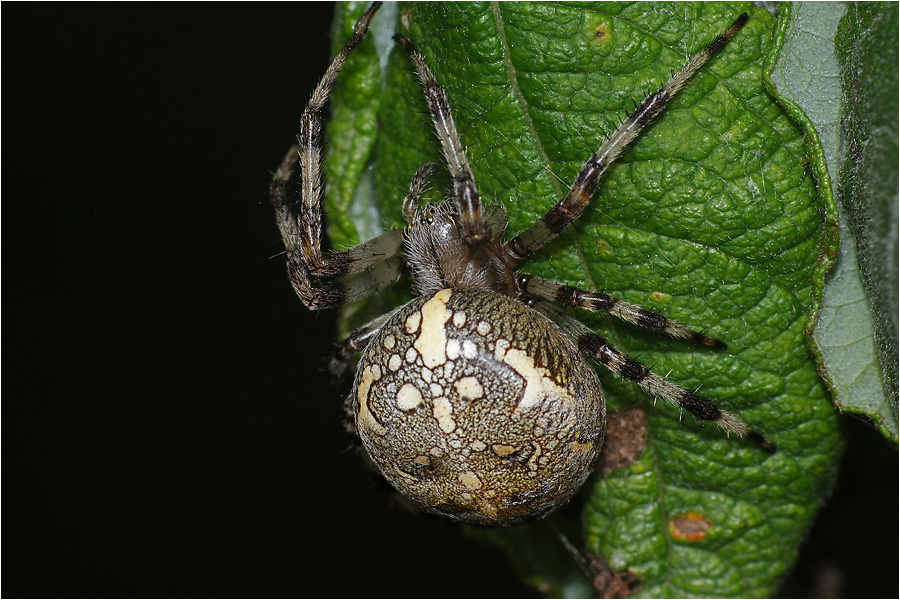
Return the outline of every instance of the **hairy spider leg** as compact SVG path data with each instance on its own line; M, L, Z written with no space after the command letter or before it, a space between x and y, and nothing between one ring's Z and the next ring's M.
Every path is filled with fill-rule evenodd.
M422 194L426 189L428 183L428 179L437 167L437 163L426 163L419 168L410 181L408 193L404 200L402 207L402 213L407 223L412 224L417 215L417 208Z
M600 179L627 146L653 118L663 110L667 102L688 80L698 70L738 32L747 21L748 16L745 12L732 24L728 30L695 55L657 91L649 95L606 140L595 154L585 162L566 196L558 202L535 223L506 243L505 249L514 267L565 229L580 216L596 190Z
M481 244L487 241L482 214L481 200L456 129L445 92L425 63L424 59L410 40L399 34L395 34L394 39L406 49L422 86L428 107L451 175L453 179L452 198L456 205L464 238L469 245Z
M371 20L382 2L376 2L359 18L352 35L334 59L315 89L303 112L298 136L301 196L297 212L295 202L289 198L289 189L297 159L297 149L291 149L284 158L270 185L270 198L276 213L276 219L287 253L287 268L294 289L309 309L316 310L337 306L369 295L396 281L402 269L401 261L395 257L402 244L402 231L390 231L342 252L324 254L322 247L323 190L321 133L325 107L337 76L351 51L364 38Z
M689 412L702 420L713 422L728 433L734 433L740 436L749 435L761 439L760 435L750 430L744 423L730 413L718 409L715 404L655 374L635 360L613 348L606 339L596 334L583 324L546 301L537 301L533 307L560 326L576 343L580 351L616 374L636 383L650 395L655 398L661 398Z
M335 378L340 379L346 372L351 360L356 352L360 352L365 349L371 339L380 331L381 327L402 308L402 306L389 312L379 316L362 326L351 332L345 340L337 344L333 355L328 366L328 370Z
M593 292L528 274L520 273L518 277L518 285L522 293L548 300L560 305L582 308L594 312L604 311L621 320L643 328L664 333L674 338L685 339L704 346L720 349L726 349L726 343L690 329L665 317L661 314L626 302L602 292Z

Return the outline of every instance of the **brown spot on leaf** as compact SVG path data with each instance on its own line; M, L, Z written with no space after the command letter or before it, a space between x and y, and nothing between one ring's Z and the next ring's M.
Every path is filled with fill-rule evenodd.
M583 34L590 43L607 45L613 42L614 36L614 28L613 21L603 15L595 13L584 22Z
M646 444L646 433L647 425L644 411L639 406L629 409L610 413L607 418L606 435L604 445L595 467L595 472L606 473L630 465L639 458Z
M707 532L712 526L711 522L707 520L700 514L692 512L681 514L676 516L669 521L669 529L670 535L673 539L691 542L699 541L705 538Z

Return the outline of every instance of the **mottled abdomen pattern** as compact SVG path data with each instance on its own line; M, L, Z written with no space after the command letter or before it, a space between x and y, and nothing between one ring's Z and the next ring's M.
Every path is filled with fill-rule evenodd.
M541 517L567 501L589 475L602 443L605 418L603 397L596 374L556 325L516 300L488 291L444 289L429 297L417 298L393 316L367 346L358 369L351 399L358 433L371 459L396 489L429 510L455 520L486 525L513 525Z

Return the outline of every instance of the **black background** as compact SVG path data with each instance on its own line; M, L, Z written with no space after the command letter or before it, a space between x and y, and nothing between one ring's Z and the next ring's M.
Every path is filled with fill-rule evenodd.
M340 392L330 389L321 368L334 336L333 313L312 314L293 296L284 272L279 238L265 197L270 174L293 140L302 106L328 61L331 4L295 5L5 5L3 148L6 292L3 523L5 596L516 596L534 593L520 584L500 552L464 538L453 524L407 513L389 499L351 448L341 426ZM799 568L784 590L788 595L813 593L823 567L834 564L856 596L896 595L895 578L881 575L897 573L897 454L867 429L848 419L853 453L868 467L851 471L814 532Z

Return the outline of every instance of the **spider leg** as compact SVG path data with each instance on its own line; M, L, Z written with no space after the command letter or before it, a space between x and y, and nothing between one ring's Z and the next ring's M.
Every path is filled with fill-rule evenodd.
M336 306L368 295L395 281L400 274L401 262L396 256L402 244L402 232L391 231L343 252L325 254L322 248L323 194L321 134L325 107L337 76L350 53L366 34L370 22L381 3L376 1L359 19L352 35L334 59L315 89L303 112L298 136L301 197L299 204L290 198L289 190L297 160L297 151L293 149L288 152L274 176L270 188L270 198L276 214L276 220L287 254L288 271L295 291L309 308L315 310Z
M667 103L696 71L700 68L736 34L748 20L745 12L733 23L729 29L696 54L658 90L648 96L606 140L595 154L585 162L565 197L559 201L535 223L505 244L505 249L513 265L517 265L565 229L579 217L596 190L600 179L628 145L654 117L662 111Z
M688 340L704 346L720 349L724 349L728 346L722 341L707 336L668 319L659 313L645 309L600 292L592 292L527 274L521 273L517 276L520 292L562 305L581 308L595 312L604 311L628 323L654 331L659 331L676 338Z
M715 404L655 374L635 360L614 349L606 339L596 334L583 324L558 309L546 301L537 301L534 308L549 318L564 330L576 344L579 350L613 372L636 383L649 394L655 398L661 398L691 413L701 420L713 422L728 433L734 433L740 436L749 435L755 439L764 439L760 434L753 432L735 416L717 408Z
M449 104L444 90L425 63L424 59L410 40L399 34L395 34L394 39L405 47L422 86L432 119L451 175L453 179L452 196L457 207L464 238L469 245L484 243L487 239L483 222L481 200L477 189L453 120Z
M412 225L417 213L417 207L419 203L421 195L425 190L428 182L428 179L437 167L436 163L426 163L420 167L414 175L410 182L408 195L405 197L402 208L402 213L407 223Z
M333 356L329 362L328 369L334 377L339 379L346 373L348 365L354 354L363 350L369 342L380 330L383 325L398 311L403 307L400 307L376 318L352 332L344 341L337 345Z
M270 189L270 198L276 212L276 221L289 256L295 256L305 265L312 276L323 278L356 274L371 268L397 253L402 241L402 233L398 230L388 232L345 251L323 254L320 240L317 246L310 246L309 237L302 232L302 221L311 219L309 213L303 212L299 215L294 215L294 206L296 202L289 199L288 189L291 178L295 173L293 169L297 154L295 149L289 150L275 174ZM319 221L316 235L321 239L321 196L318 200Z

